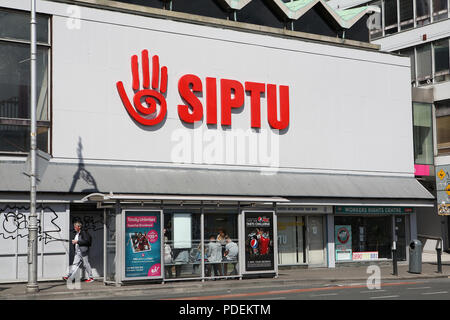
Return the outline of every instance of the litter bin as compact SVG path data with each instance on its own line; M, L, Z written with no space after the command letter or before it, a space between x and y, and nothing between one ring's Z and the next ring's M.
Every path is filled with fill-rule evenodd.
M421 273L422 269L422 242L416 239L410 242L409 247L409 271L407 272L414 273Z

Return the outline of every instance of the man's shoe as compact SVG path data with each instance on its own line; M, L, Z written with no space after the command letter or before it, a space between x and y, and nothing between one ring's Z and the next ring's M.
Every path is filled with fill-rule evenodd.
M94 282L94 279L92 278L90 278L84 281L85 282L87 283Z

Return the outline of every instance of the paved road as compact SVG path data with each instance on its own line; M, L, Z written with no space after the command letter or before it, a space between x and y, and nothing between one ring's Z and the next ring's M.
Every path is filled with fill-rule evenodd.
M268 288L251 288L228 289L221 291L210 291L206 292L194 291L190 293L178 293L174 292L155 295L150 292L140 293L135 295L127 294L127 296L103 297L104 299L137 300L152 300L157 299L166 300L210 300L430 300L450 300L450 279L444 278L439 279L431 279L391 281L381 283L379 289L375 288L369 289L365 283L349 283L328 285L302 286L279 286Z

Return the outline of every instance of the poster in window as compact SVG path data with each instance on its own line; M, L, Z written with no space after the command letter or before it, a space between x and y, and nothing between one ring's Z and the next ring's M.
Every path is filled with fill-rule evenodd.
M125 211L125 278L158 278L162 277L161 270L161 215L160 211Z
M273 212L245 212L245 233L246 237L245 242L245 263L246 271L271 271L275 269L274 260L273 237L274 235Z
M336 261L352 260L352 238L351 225L335 225L335 241Z
M176 249L191 249L192 245L192 218L191 214L177 213L173 215L173 241L174 239L173 248Z

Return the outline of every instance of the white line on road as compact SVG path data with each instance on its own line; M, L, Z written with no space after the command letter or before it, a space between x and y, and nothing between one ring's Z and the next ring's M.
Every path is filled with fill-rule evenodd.
M327 296L334 296L338 294L336 293L328 293L326 294L321 294L313 295L309 295L312 297Z
M447 291L442 291L440 292L432 292L422 293L422 295L428 295L441 294L445 294L449 292Z
M258 300L275 300L288 299L285 297L274 297L272 298L267 298L255 299Z
M408 290L412 290L425 289L429 289L432 287L415 287L413 288L407 288Z
M382 296L370 297L370 299L380 299L395 298L400 296L398 295L393 295L389 296Z
M385 292L388 290L376 289L372 289L374 290L360 291L360 293L376 293L381 292Z

